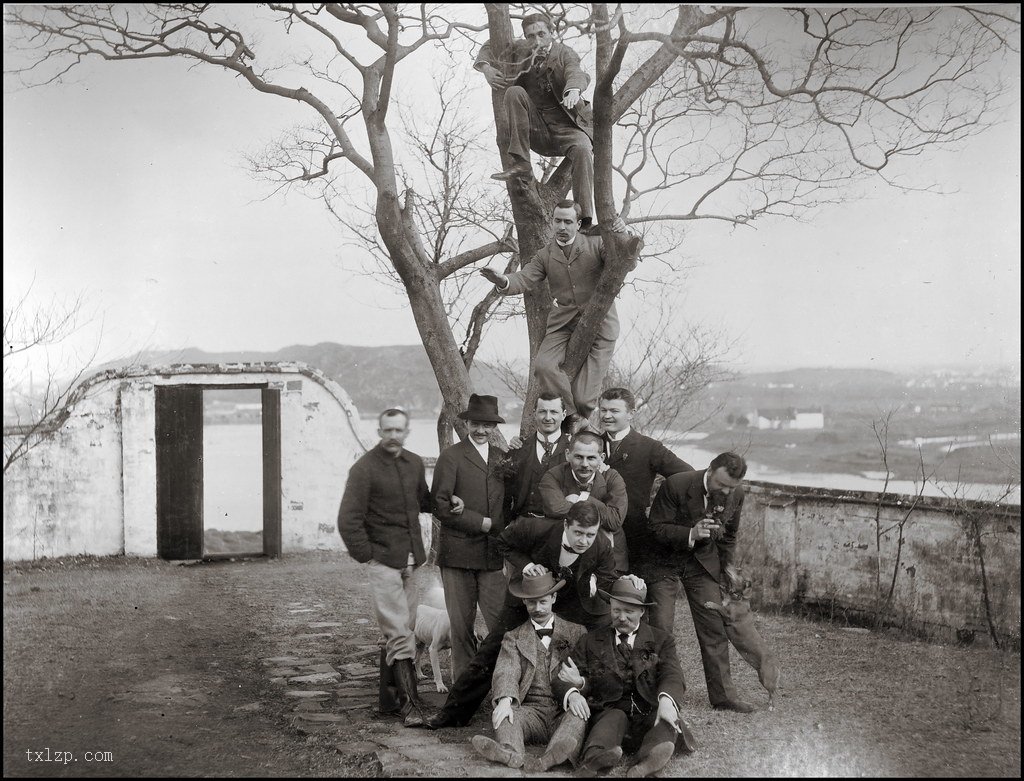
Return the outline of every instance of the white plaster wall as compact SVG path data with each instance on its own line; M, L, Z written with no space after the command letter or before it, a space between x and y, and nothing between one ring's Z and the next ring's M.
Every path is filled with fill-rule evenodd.
M4 477L4 559L15 560L78 554L156 556L156 489L155 386L180 384L219 385L268 383L281 391L282 552L342 548L335 520L350 465L365 451L352 426L358 430L358 413L342 389L317 371L295 364L280 364L272 371L247 370L242 366L226 365L223 371L200 371L186 367L170 367L159 373L137 373L98 381L73 409L71 415L55 436L12 467Z
M4 475L4 560L20 560L83 554L106 555L121 553L123 546L120 422L116 383L106 383L94 388L77 404L73 414L55 434L12 465Z

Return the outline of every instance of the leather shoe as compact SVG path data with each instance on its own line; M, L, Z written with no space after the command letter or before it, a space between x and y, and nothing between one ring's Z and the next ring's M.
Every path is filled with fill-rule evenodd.
M580 765L580 769L587 773L591 773L614 766L621 760L623 752L621 746L617 746L607 749L596 749L586 754L583 759Z
M521 768L524 763L524 756L484 735L476 735L471 738L471 743L476 752L490 761L505 765L511 768Z
M516 177L527 178L532 177L533 171L532 167L528 162L522 161L518 161L508 168L502 171L492 174L490 178L499 181L507 181Z
M413 726L431 730L435 730L452 727L460 726L448 715L442 709L427 717L419 724L408 726Z
M714 710L726 710L741 713L751 713L757 710L756 706L741 700L726 700L713 705Z
M525 759L524 770L529 773L545 772L551 768L566 761L578 744L570 739L563 738L552 742L539 757L529 757Z
M645 758L635 764L627 770L627 777L634 778L646 777L664 768L673 755L675 747L674 743L670 741L665 741L654 746Z

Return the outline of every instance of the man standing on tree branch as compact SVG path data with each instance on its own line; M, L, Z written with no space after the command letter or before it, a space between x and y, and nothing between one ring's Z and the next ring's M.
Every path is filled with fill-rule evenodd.
M567 415L575 414L585 421L596 406L603 379L608 369L619 332L619 322L613 301L584 364L576 378L569 378L562 367L568 343L580 319L582 310L594 293L606 259L602 237L580 234L580 207L571 200L557 203L552 214L553 238L519 271L506 275L489 268L479 270L504 295L522 294L547 278L553 300L548 316L545 335L534 358L534 372L542 390L557 393L565 400ZM625 221L617 217L612 226L613 232L626 233Z
M514 40L504 61L494 57L489 44L483 45L474 64L493 89L506 89L503 100L506 121L499 128L498 147L510 155L513 162L509 168L491 176L503 182L515 177L531 178L530 149L548 157L565 156L572 161L573 196L582 208L582 227L591 227L593 220L593 189L594 173L592 139L592 114L588 101L580 96L590 83L590 76L581 69L579 57L572 49L553 40L550 20L542 14L530 14L522 22L525 39Z

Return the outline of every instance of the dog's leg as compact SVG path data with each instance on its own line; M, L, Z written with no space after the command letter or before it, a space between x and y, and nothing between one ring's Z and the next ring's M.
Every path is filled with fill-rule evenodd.
M703 603L705 608L714 610L718 612L725 618L729 618L728 612L722 604L716 603L709 601Z
M448 689L444 683L441 672L441 667L439 658L438 647L436 643L430 643L429 651L436 689L439 692L447 692Z

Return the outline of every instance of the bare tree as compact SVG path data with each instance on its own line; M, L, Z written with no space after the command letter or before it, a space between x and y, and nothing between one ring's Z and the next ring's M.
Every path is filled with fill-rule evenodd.
M4 474L15 463L41 444L52 438L67 417L75 389L95 361L100 343L99 338L87 354L67 353L60 349L88 323L83 295L67 299L54 297L44 304L32 304L31 287L4 307L4 349L3 372L5 394L4 415Z
M594 48L594 140L596 217L606 227L619 212L640 229L656 219L683 223L714 218L744 227L771 215L798 218L817 205L839 201L859 177L871 175L899 185L897 164L932 149L955 148L994 121L1003 87L997 68L1018 51L1019 23L1015 7L808 9L641 5L629 10L601 3L529 6L486 4L486 20L474 6L323 4L304 6L270 3L257 10L217 4L8 6L4 12L12 75L30 86L58 81L86 57L117 61L170 58L226 70L260 93L306 106L315 122L281 141L278 170L283 184L302 185L333 179L339 167L361 178L382 258L404 289L444 401L441 428L446 431L469 397L469 373L442 289L446 279L494 255L515 252L525 262L547 241L550 207L569 189L570 167L563 159L542 182L507 183L517 242L500 229L468 246L453 242L425 205L410 160L431 161L431 148L406 152L394 133L395 87L428 51L455 52L465 39L478 46L486 29L493 51L506 51L513 38L512 18L533 7L548 11L562 37ZM612 301L619 292L641 242L605 233L609 261L567 349L564 367L571 376L579 371ZM525 298L531 357L542 339L550 300L542 289ZM474 351L472 323L490 316L486 298L467 312L466 355ZM493 96L496 124L503 122L498 91Z
M638 401L633 424L646 434L659 439L671 439L694 429L721 412L725 403L724 399L709 407L701 403L710 384L730 380L735 375L724 367L734 343L721 331L698 324L686 324L677 314L684 307L681 297L670 296L663 287L645 301L645 305L657 312L655 319L636 322L624 335L606 379L606 387L629 387Z

